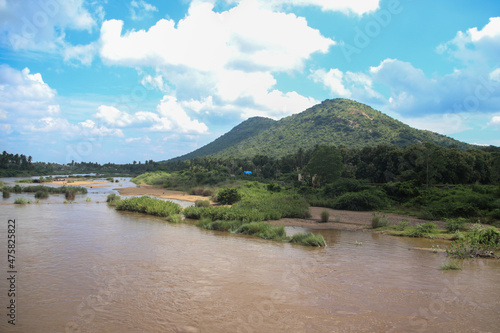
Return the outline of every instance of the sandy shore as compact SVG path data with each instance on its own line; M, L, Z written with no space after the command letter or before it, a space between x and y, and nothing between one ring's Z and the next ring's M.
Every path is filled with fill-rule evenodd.
M188 201L193 202L197 200L210 200L210 198L196 195L191 195L181 191L173 191L155 187L151 185L142 184L138 187L114 188L120 193L118 194L126 196L129 195L147 195L165 199L171 199ZM213 202L210 203L213 204Z
M371 226L372 212L360 212L340 210L336 210L328 208L316 207L310 207L311 218L305 219L301 219L287 218L275 221L268 221L270 224L275 225L294 226L320 230L321 229L363 230L370 226ZM410 225L416 225L420 223L431 222L435 223L439 228L444 228L444 221L426 221L409 216L394 214L385 214L390 226L391 225L396 225L404 220L408 221ZM321 223L321 212L326 209L330 214L329 222L325 223Z
M66 186L77 186L98 187L106 187L111 186L111 184L107 182L99 181L89 181L85 180L87 181L74 181L69 183L66 181L55 181L42 183L45 184L63 185Z
M318 207L310 207L311 217L306 219L290 218L286 218L275 221L266 221L273 225L293 226L314 229L331 229L354 230L363 230L371 226L372 212L359 212L340 210ZM190 195L181 191L173 191L155 187L151 185L142 184L138 187L116 188L120 195L148 195L166 199L173 199L189 201L193 202L197 200L209 200L208 197L194 195ZM444 228L444 221L426 221L407 216L395 214L385 214L390 225L396 225L404 220L408 221L410 225L415 225L420 223L431 222L435 223L439 227ZM329 222L325 223L321 223L321 212L326 209L330 214Z

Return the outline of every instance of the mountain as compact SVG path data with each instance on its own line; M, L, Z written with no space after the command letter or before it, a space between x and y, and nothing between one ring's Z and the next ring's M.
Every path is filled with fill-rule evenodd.
M205 156L209 155L234 158L251 157L259 154L276 157L280 157L295 152L300 148L308 149L318 145L332 145L359 148L384 144L401 147L426 142L431 142L444 147L454 146L460 149L472 148L473 146L433 132L415 129L368 106L348 99L334 99L325 101L300 113L276 121L267 118L257 117L248 119L211 143L188 154L176 158L176 160L185 160L200 156Z
M192 152L176 158L172 159L172 161L179 160L188 160L197 157L212 155L216 155L228 148L254 136L257 136L259 133L268 129L274 125L276 121L272 119L263 117L252 117L233 128L232 130L218 138L214 141Z

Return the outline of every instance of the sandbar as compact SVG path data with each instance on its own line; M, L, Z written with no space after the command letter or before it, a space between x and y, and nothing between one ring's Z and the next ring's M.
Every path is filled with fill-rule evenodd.
M158 198L167 199L183 200L184 201L194 202L197 200L208 200L212 205L213 203L209 197L205 197L197 195L191 195L185 192L169 190L161 188L156 187L152 185L141 184L137 187L115 188L114 190L118 191L120 195L128 196L129 195L146 195L153 196Z

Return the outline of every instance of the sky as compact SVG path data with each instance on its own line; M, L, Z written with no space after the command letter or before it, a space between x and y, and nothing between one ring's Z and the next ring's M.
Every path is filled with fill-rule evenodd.
M75 162L122 163L151 160L161 161L185 154L213 141L249 117L260 116L278 119L298 113L326 99L347 98L366 104L416 128L434 131L468 143L500 146L500 1L496 0L213 0L126 1L104 0L0 0L0 150L32 156L34 161L65 163Z

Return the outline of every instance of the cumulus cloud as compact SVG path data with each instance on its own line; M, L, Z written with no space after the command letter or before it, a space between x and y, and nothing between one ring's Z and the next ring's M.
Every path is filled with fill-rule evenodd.
M312 78L314 82L320 82L324 84L331 92L333 94L340 97L350 97L352 92L345 88L343 83L344 73L338 69L330 69L327 73L324 69L320 69L313 72L310 77Z
M101 44L100 55L105 62L130 66L182 66L203 71L212 71L227 68L243 68L249 71L260 69L279 71L286 71L300 68L305 60L314 52L326 52L335 42L322 36L318 30L309 27L306 20L291 14L274 12L251 0L243 0L238 6L221 13L213 12L213 4L193 2L186 17L177 24L172 20L162 19L148 30L129 31L122 35L123 22L118 20L105 21L101 28Z
M60 108L56 101L57 92L44 82L40 73L30 74L30 71L27 67L20 71L7 65L0 65L0 109L4 114L18 117L54 115L59 113Z
M152 141L151 140L148 136L142 136L144 137L129 138L125 139L125 142L128 143L135 143L144 144L148 144Z
M108 126L115 128L119 128L132 127L150 131L173 132L199 134L204 134L208 132L208 127L203 123L195 119L191 119L187 112L192 110L193 107L200 111L203 103L199 101L179 102L175 96L165 95L158 106L156 112L141 111L133 113L128 113L120 110L112 106L101 105L94 117Z
M76 138L83 136L87 138L93 137L94 138L107 136L122 137L124 136L123 132L119 129L111 129L104 126L99 126L93 120L89 120L75 124L68 123L68 120L61 118L45 117L24 126L24 129L33 132L39 132L48 133L60 136L61 135L65 138L69 139Z
M92 15L86 7L83 0L70 0L60 1L56 0L42 1L17 0L4 2L0 9L0 31L3 38L2 42L9 45L16 50L21 50L54 51L65 44L65 30L69 29L90 31L96 24L96 22ZM103 8L99 6L95 8Z
M498 60L498 54L500 54L500 17L492 17L486 25L481 29L474 27L469 29L465 32L459 31L453 40L449 41L438 46L437 50L440 54L445 52L450 54L454 57L466 63L472 62L476 64L483 61L491 61L496 63Z
M98 51L97 43L91 43L86 45L78 45L74 46L70 45L66 46L63 51L63 59L68 62L75 61L87 66L91 65L94 58Z
M174 129L182 133L186 133L203 134L208 132L208 128L204 123L191 119L186 112L175 96L171 96L165 95L157 109L161 117L160 122L152 127L151 130L158 131L170 131Z
M331 93L334 97L340 97L351 98L369 103L369 102L378 103L383 99L382 95L375 91L373 87L373 80L371 76L363 73L356 73L348 71L344 73L338 69L330 69L328 72L324 69L320 69L313 71L309 77L315 82L323 84L325 88L329 89Z
M487 124L490 126L500 126L500 116L494 116L490 119L492 120Z
M155 6L148 3L142 0L132 0L130 4L130 13L131 19L135 21L144 19L149 16L152 12L157 12L158 10Z
M206 112L233 113L238 109L244 118L250 115L264 115L272 117L286 116L303 110L318 101L301 95L294 91L282 92L276 89L275 72L301 71L306 61L315 53L326 53L335 42L309 26L304 18L295 15L275 11L272 7L254 0L242 0L233 8L220 12L214 12L212 2L192 1L187 16L177 23L172 20L162 19L147 30L123 31L123 21L111 20L102 23L99 53L104 63L132 67L151 67L157 71L156 77L146 73L141 80L142 84L176 96L176 103L181 108L197 112L196 108L201 108ZM155 130L173 128L172 119L162 119L160 124L154 125ZM189 123L199 130L200 126Z
M352 0L348 1L342 0L267 0L266 2L271 5L278 6L288 5L299 6L315 6L320 7L322 11L338 11L347 14L354 14L361 15L375 11L379 8L380 0Z

